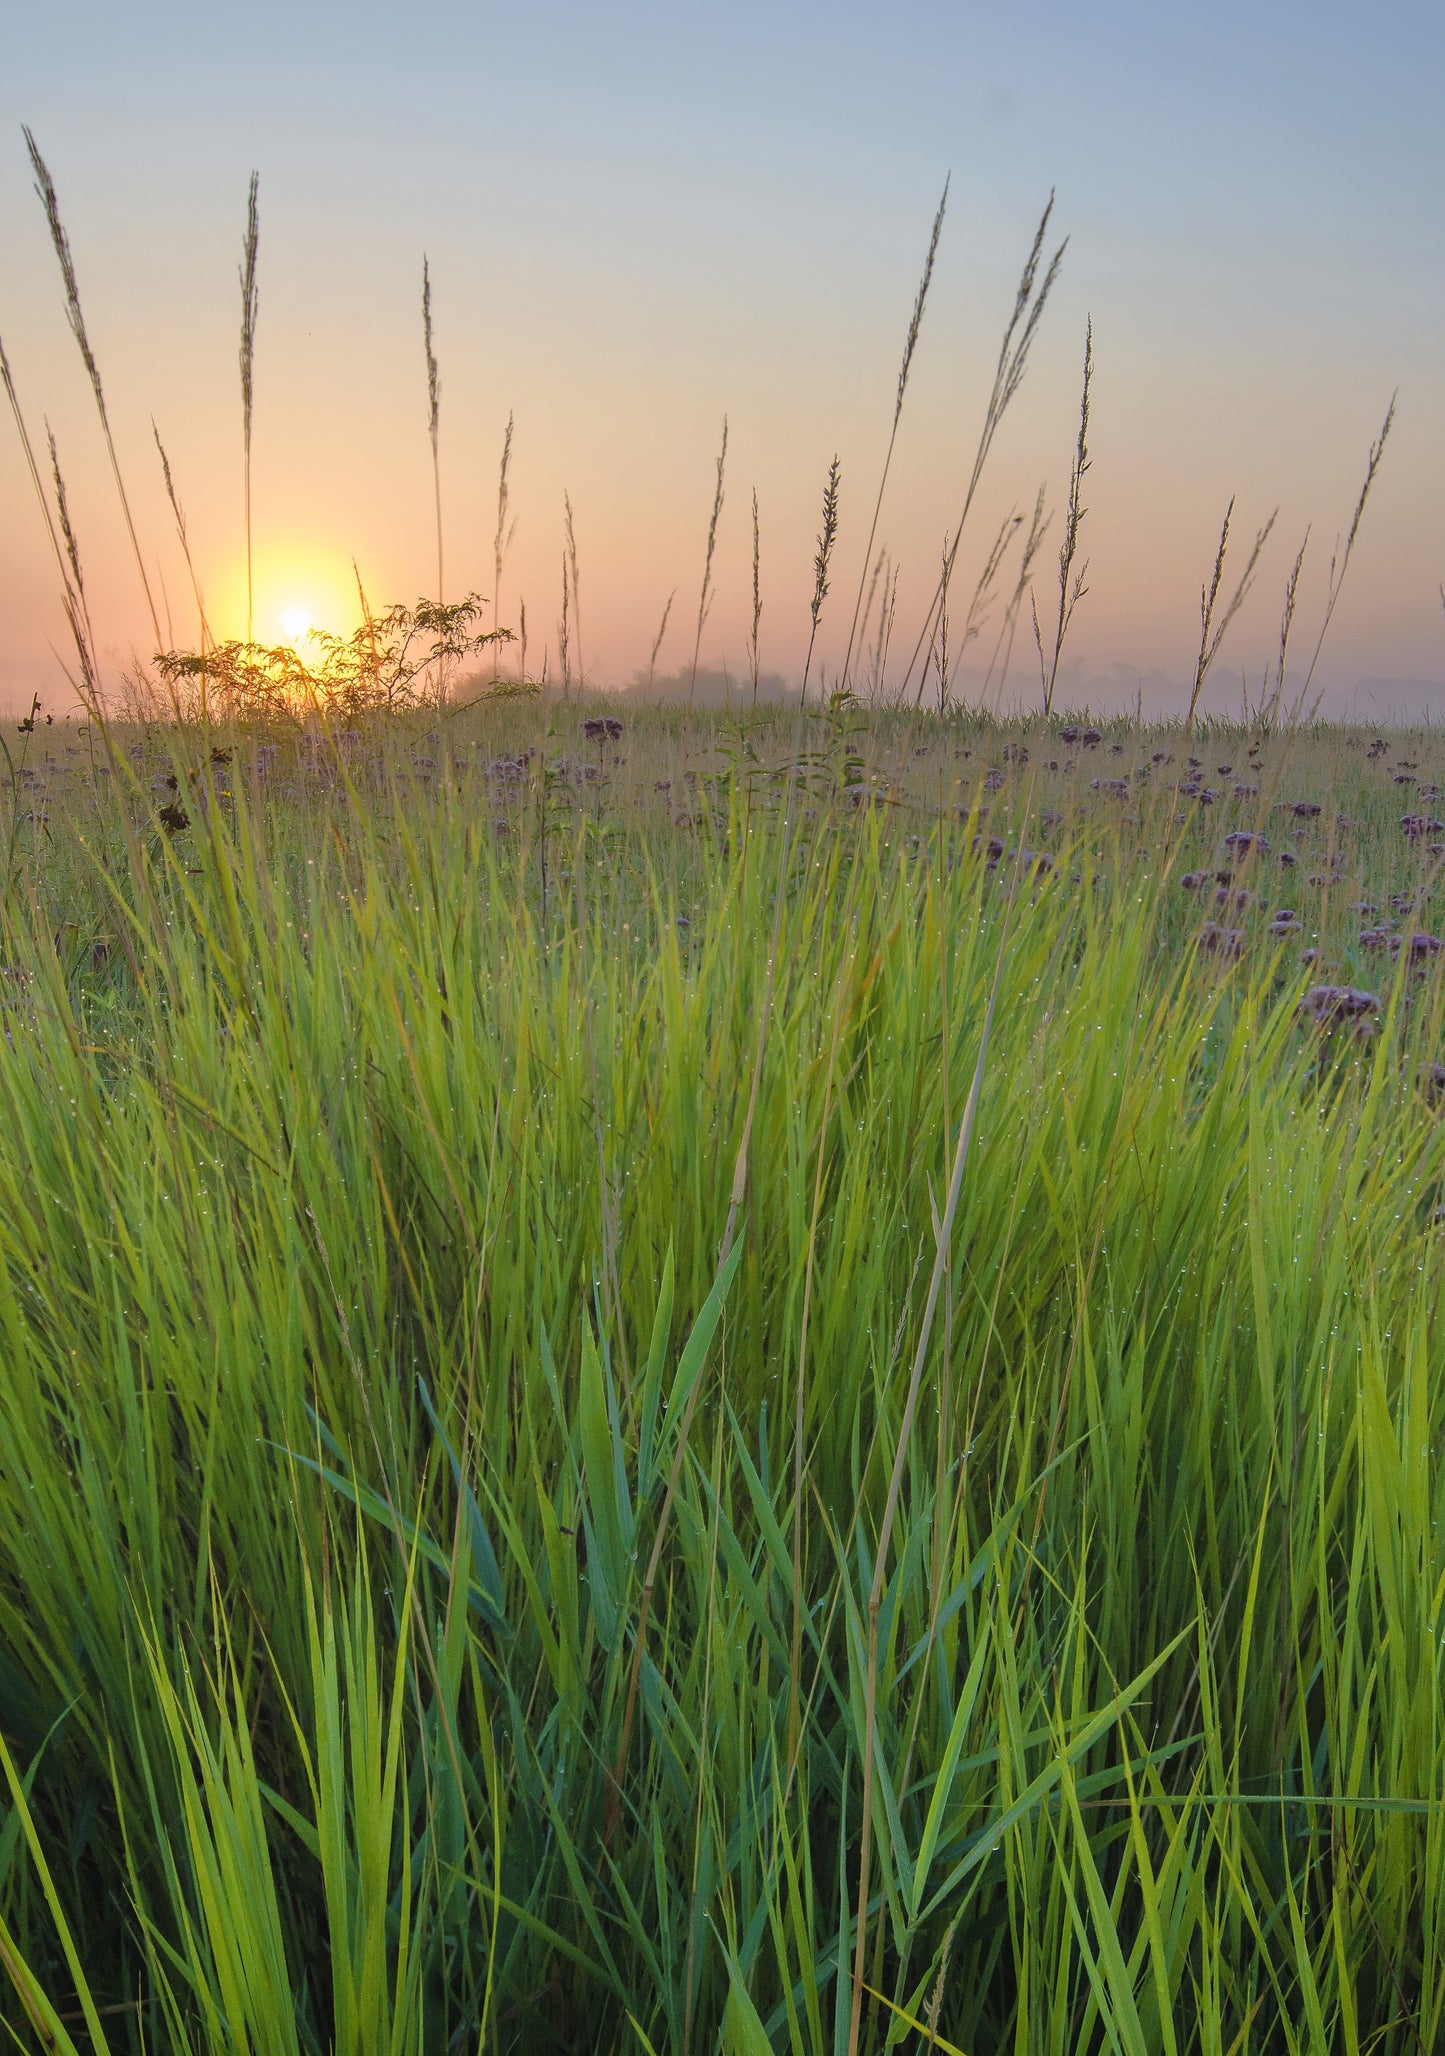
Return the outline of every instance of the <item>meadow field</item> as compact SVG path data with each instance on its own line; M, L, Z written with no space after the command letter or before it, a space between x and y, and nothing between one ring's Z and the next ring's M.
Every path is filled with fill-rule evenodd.
M831 701L703 712L507 690L384 719L11 726L0 820L7 847L0 956L0 1958L3 2020L21 2050L199 2056L563 2050L842 2056L860 2050L1432 2052L1445 2044L1441 1285L1445 1006L1435 886L1445 854L1445 741L1426 731L932 716Z

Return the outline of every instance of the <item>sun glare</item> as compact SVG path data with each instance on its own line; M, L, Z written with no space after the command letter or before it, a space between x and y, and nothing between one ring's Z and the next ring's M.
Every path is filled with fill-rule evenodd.
M359 623L360 613L355 570L349 558L318 544L314 536L282 536L256 556L250 617L253 638L264 645L288 644L307 657L316 656L318 647L311 639L323 632L347 637ZM210 614L211 629L222 639L246 637L248 616L245 560L241 558L219 579Z

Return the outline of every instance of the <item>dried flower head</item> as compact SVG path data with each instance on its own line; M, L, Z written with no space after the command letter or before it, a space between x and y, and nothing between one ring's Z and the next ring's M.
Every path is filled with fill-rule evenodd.
M1326 1031L1348 1026L1358 1032L1363 1027L1367 1032L1373 1015L1379 1011L1380 1001L1377 995L1356 987L1325 984L1312 987L1299 1002L1297 1014Z
M1445 943L1439 936L1423 931L1416 931L1408 935L1391 937L1389 945L1392 953L1398 958L1402 953L1411 964L1422 965L1445 950Z

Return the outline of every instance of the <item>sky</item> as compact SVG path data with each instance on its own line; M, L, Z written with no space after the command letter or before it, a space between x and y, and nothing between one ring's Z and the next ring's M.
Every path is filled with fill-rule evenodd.
M1053 517L1033 578L1044 634L1052 632L1087 321L1095 349L1079 558L1089 573L1065 643L1060 700L1168 713L1188 686L1223 512L1235 500L1226 597L1260 526L1279 509L1256 579L1205 684L1204 708L1235 714L1274 657L1286 576L1309 531L1291 647L1297 683L1309 664L1372 443L1397 392L1396 417L1314 674L1326 710L1372 720L1445 713L1445 273L1437 259L1445 9L1390 0L1073 6L783 1L352 5L50 1L9 15L0 99L0 329L33 444L54 429L108 684L151 656L154 637L21 135L28 123L54 177L137 532L172 646L195 648L201 630L152 438L153 421L169 453L211 631L246 631L238 276L249 174L259 172L260 227L252 489L256 635L354 626L358 575L373 605L436 594L436 531L421 306L423 257L431 269L446 599L479 590L498 626L528 625L527 669L557 675L567 496L573 511L578 576L570 661L601 687L644 673L671 593L657 670L749 667L753 491L760 507L762 668L797 679L808 647L822 487L840 458L839 530L813 665L831 683L842 665L891 422L904 336L945 176L949 202L876 537L898 567L893 682L932 598L944 539L954 537L1003 329L1042 207L1056 194L1047 247L1068 236L1061 272L962 533L950 599L955 641L998 526L1043 490ZM73 704L59 577L9 410L0 416L0 705ZM1038 699L1038 663L1025 614L1002 691L1005 704ZM511 416L510 549L494 593L498 464ZM723 419L729 438L707 620L697 621ZM979 691L1002 617L1000 596L962 659L959 687Z

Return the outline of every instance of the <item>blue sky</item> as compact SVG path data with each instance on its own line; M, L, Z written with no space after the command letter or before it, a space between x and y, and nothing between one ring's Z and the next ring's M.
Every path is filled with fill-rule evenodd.
M757 485L764 527L765 659L787 670L801 661L818 494L835 448L845 477L837 590L856 587L905 326L938 190L952 171L949 215L881 532L901 563L900 619L924 606L942 536L952 525L1015 276L1049 188L1070 247L1027 382L998 441L971 535L976 564L999 517L1045 482L1056 509L1067 489L1085 316L1093 315L1097 356L1086 547L1093 567L1072 640L1081 690L1140 676L1162 702L1193 660L1199 589L1231 493L1241 532L1282 508L1258 587L1221 658L1219 690L1266 662L1288 562L1312 522L1299 635L1318 622L1328 558L1393 389L1400 413L1319 674L1342 704L1445 707L1444 279L1433 256L1445 150L1436 106L1445 12L1416 6L1216 7L733 6L101 7L56 1L9 23L0 102L0 326L32 424L54 422L112 661L146 638L82 374L66 332L19 126L31 124L57 181L139 525L180 613L181 576L149 439L153 413L171 450L212 609L235 603L240 497L236 268L248 172L262 173L262 250L255 459L257 534L274 600L335 607L353 557L379 596L415 596L434 561L419 314L421 252L435 277L447 555L459 581L489 591L497 457L508 410L516 412L511 592L528 598L533 643L555 636L563 490L576 509L588 670L605 682L643 664L668 591L695 613L720 418L730 417L729 477L705 656L741 664L749 583L748 493ZM16 439L0 422L0 691L12 698L53 676L61 619Z

